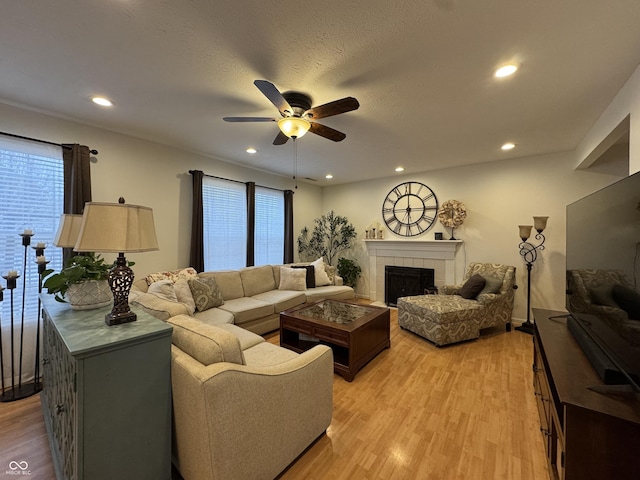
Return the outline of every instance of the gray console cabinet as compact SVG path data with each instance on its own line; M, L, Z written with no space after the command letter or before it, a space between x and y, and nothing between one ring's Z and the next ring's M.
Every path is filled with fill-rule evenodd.
M68 305L57 302L50 295L42 295L43 309L43 377L42 406L54 463L58 480L144 479L161 480L171 478L171 399L170 370L171 326L137 310L138 321L116 326L106 326L104 317L111 307L80 311L70 309Z

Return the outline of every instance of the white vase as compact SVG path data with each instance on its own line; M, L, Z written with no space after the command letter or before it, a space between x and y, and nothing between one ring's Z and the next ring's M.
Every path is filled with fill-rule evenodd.
M113 296L107 280L90 280L83 282L69 285L65 297L70 304L72 309L79 310L84 310L104 307L110 305L113 300Z

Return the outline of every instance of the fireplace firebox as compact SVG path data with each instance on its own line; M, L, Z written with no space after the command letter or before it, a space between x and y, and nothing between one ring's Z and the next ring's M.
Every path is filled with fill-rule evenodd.
M435 273L434 269L413 267L395 266L386 265L385 268L385 303L389 306L396 306L398 297L421 295L427 293L433 293L437 291L434 282Z

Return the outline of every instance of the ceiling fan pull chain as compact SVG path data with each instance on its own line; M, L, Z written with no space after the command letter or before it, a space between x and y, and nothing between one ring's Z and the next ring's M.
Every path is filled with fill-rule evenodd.
M298 160L297 147L297 143L296 138L293 138L294 152L294 170L293 174L294 186L296 190L298 188L297 181L297 166Z

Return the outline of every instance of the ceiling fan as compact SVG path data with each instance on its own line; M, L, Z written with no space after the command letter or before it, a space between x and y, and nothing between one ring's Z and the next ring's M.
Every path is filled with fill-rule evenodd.
M304 93L292 91L282 93L271 83L265 80L255 80L254 84L278 109L282 118L262 117L224 117L223 120L229 122L277 122L280 131L272 143L276 145L284 145L289 138L296 139L301 137L308 131L336 142L342 141L347 136L343 133L314 121L316 120L359 109L359 103L354 97L348 97L311 108L312 100L310 96Z

